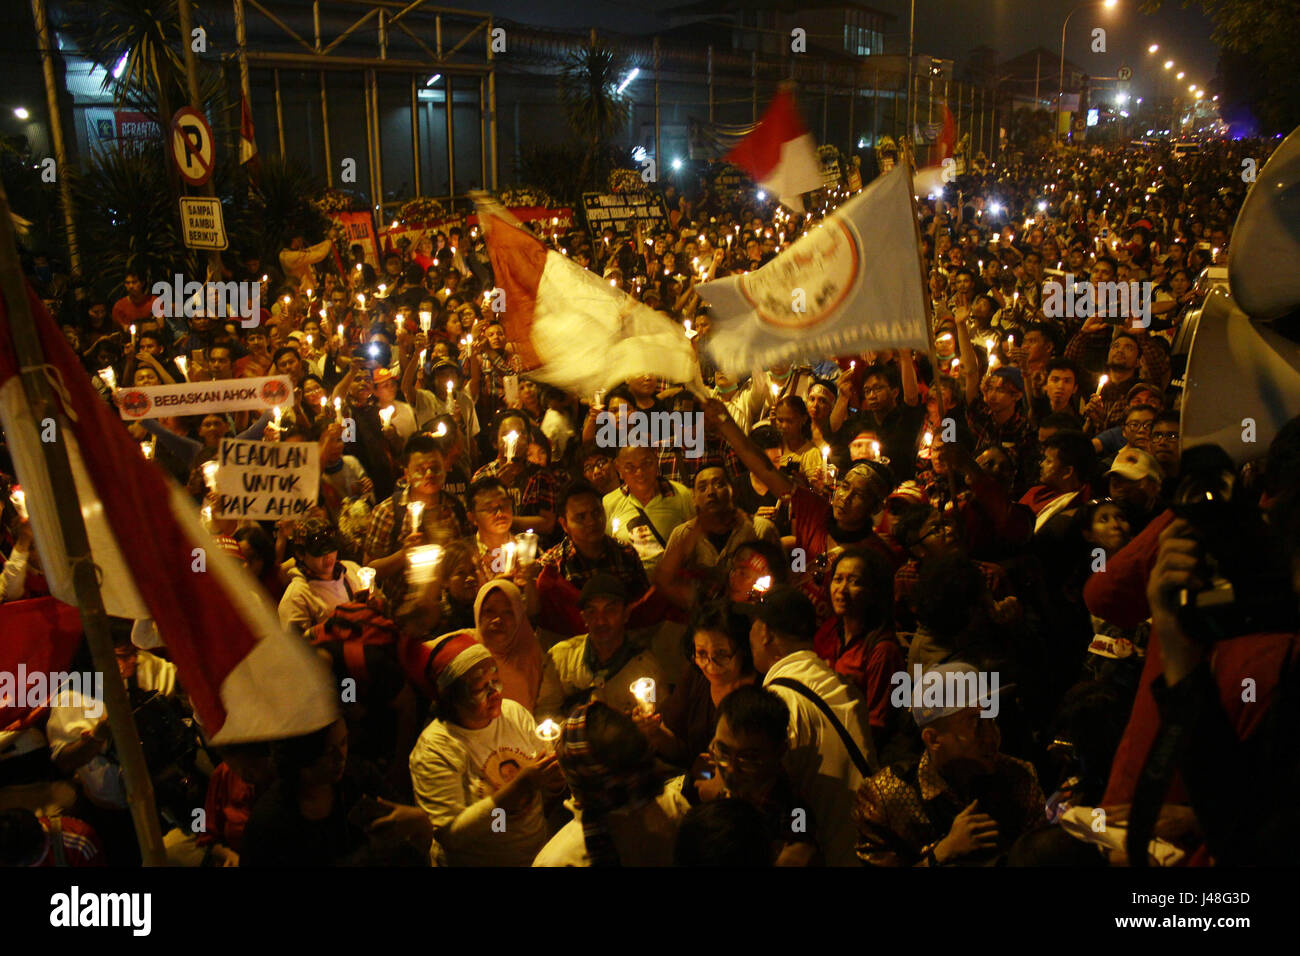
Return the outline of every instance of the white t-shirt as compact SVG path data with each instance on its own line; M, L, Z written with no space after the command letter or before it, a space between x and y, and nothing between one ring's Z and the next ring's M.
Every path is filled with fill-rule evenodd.
M367 477L364 467L358 459L349 455L342 455L342 466L339 470L331 473L321 468L321 479L329 484L344 498L356 497L356 486L363 479Z
M626 867L671 866L679 820L690 810L690 805L682 794L679 779L670 782L652 804L635 811L619 810L609 814L605 821L618 853L620 865ZM576 817L560 829L539 853L533 863L533 867L586 867L592 865L587 853L581 813L570 800L567 804Z
M541 797L536 794L530 804L518 814L495 814L494 794L543 748L533 718L523 706L510 699L503 700L501 716L485 728L473 730L439 719L426 726L408 760L417 804L426 812L435 830L435 836L451 866L528 866L548 839Z

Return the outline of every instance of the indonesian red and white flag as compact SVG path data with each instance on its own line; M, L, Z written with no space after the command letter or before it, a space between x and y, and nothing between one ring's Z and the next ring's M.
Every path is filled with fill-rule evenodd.
M768 193L778 198L781 203L798 213L804 212L801 194L822 188L825 184L815 142L801 120L791 91L783 88L778 91L755 130L747 136L725 156L726 161L742 168Z
M255 170L258 152L256 144L250 104L247 97L241 93L240 153L240 164L244 165L253 161Z
M954 116L945 104L944 109L945 116L943 126L937 138L930 148L930 163L917 170L913 182L914 193L919 196L937 195L942 192L944 186L962 171L957 166L954 157L956 142L956 130Z
M653 374L673 383L693 382L698 373L697 361L683 328L560 253L548 249L493 200L478 200L478 213L485 230L489 255L499 293L489 306L498 312L524 372L536 378L579 395L588 395L643 374Z
M28 288L28 298L57 406L37 421L20 379L7 305L0 301L0 418L17 475L24 490L36 546L53 597L77 605L70 562L60 534L56 504L42 448L42 440L62 442L67 453L95 565L102 576L101 591L108 615L139 620L150 619L169 651L204 730L216 745L306 734L331 723L338 715L338 694L328 669L301 639L286 632L258 581L201 528L192 498L144 458L115 411L98 396L85 371L37 296Z

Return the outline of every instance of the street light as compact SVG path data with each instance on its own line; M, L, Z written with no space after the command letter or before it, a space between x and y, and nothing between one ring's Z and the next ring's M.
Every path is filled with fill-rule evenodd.
M1148 48L1148 53L1154 53L1158 52L1159 48L1158 44L1152 43Z
M1070 11L1063 24L1061 36L1061 50L1058 83L1058 106L1056 122L1059 131L1061 116L1063 112L1063 87L1066 31L1070 20L1074 14L1085 7L1090 7L1101 5L1108 9L1114 8L1119 0L1090 0L1080 4Z
M1185 71L1179 71L1176 75L1176 79L1182 81L1185 77Z
M16 107L13 112L16 118L20 120L27 120L30 115L29 111L23 107Z
M1170 70L1174 65L1174 60L1168 60L1164 62L1163 67L1166 70Z

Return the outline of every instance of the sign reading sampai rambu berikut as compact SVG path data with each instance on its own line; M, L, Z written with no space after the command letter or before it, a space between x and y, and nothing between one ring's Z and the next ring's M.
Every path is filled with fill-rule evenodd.
M215 516L231 518L274 519L305 516L316 504L320 488L319 446L314 442L269 442L223 439L218 459L219 466L216 477L216 500L213 511Z

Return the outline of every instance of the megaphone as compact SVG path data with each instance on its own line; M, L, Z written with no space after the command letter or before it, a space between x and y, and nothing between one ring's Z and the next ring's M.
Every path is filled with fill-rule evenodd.
M1233 299L1247 315L1257 320L1272 321L1300 307L1300 245L1300 126L1282 142L1259 172L1235 222L1228 253L1229 281Z
M1199 316L1187 366L1181 417L1181 442L1183 449L1208 442L1220 445L1238 465L1263 456L1282 425L1300 414L1300 346L1245 313L1228 293L1218 287L1209 294ZM1281 272L1279 258L1274 254L1270 267L1276 275ZM1300 249L1292 255L1300 263Z

